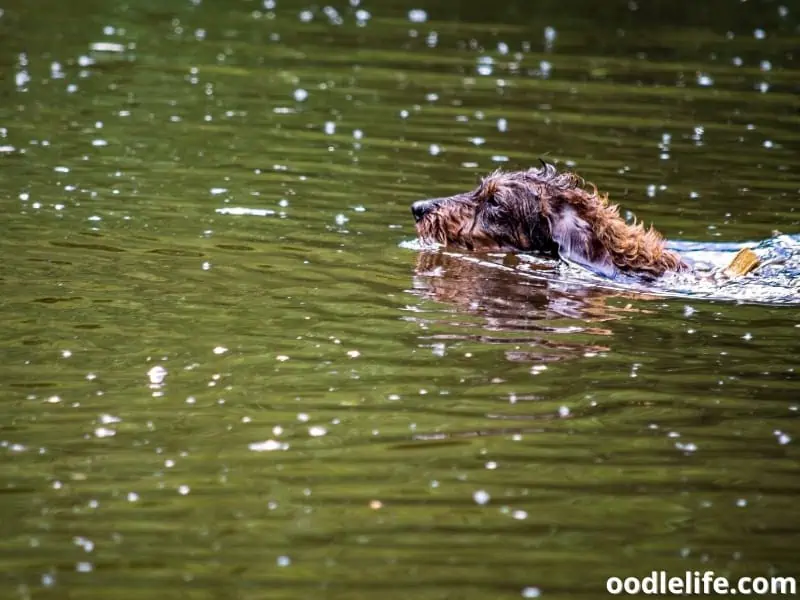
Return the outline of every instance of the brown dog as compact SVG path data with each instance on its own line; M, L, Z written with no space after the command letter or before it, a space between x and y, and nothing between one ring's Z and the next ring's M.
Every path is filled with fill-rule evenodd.
M415 202L412 207L418 233L423 242L435 242L447 247L486 252L538 252L580 265L606 277L613 278L622 273L653 277L662 275L668 271L682 271L689 268L677 253L666 249L662 236L652 228L646 229L639 223L628 224L620 217L617 206L608 204L607 196L599 194L593 185L586 186L581 178L569 172L559 173L554 166L543 162L541 168L514 172L497 171L484 178L475 190L453 196Z

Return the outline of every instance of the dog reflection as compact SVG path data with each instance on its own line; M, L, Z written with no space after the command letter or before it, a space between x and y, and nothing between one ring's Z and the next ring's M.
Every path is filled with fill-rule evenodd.
M528 362L553 362L578 354L598 353L610 350L605 344L593 343L598 336L611 336L611 330L602 326L604 322L621 318L626 313L637 311L629 306L613 306L608 303L609 298L626 298L627 294L559 281L552 265L521 261L515 255L506 255L499 259L478 260L474 256L435 252L423 252L418 255L412 291L416 296L450 304L458 309L448 314L446 321L459 327L459 334L432 334L426 338L435 341L455 340L469 340L515 346L505 352L508 360ZM465 315L481 316L481 322L464 318Z

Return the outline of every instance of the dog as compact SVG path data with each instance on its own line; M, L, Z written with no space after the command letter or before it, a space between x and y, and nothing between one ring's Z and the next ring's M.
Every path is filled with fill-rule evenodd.
M664 238L652 226L648 229L635 220L629 224L620 216L618 206L609 204L607 195L598 193L597 188L571 172L560 172L551 164L542 161L542 167L510 172L498 170L485 177L474 191L452 196L414 202L411 208L418 235L424 243L437 243L445 247L480 252L534 252L579 265L601 276L614 279L622 274L638 276L647 279L657 278L668 272L688 271L692 268L679 254L666 248Z

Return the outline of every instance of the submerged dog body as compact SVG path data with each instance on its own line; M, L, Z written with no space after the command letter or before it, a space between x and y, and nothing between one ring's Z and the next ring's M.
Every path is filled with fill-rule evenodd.
M594 186L586 186L581 178L569 172L559 173L553 165L544 163L542 167L513 172L496 171L485 178L475 190L453 196L416 202L411 206L418 234L423 241L473 251L537 252L575 263L603 276L614 278L620 273L657 277L669 271L685 271L689 267L677 253L666 249L663 237L651 227L647 230L639 223L628 224L619 214L617 206L608 204L607 196L599 194Z

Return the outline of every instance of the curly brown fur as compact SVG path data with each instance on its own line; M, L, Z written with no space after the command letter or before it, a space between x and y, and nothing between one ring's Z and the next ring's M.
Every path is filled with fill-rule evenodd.
M613 278L620 272L658 277L668 271L680 271L688 268L679 255L666 249L662 236L651 227L647 230L639 223L628 224L620 217L618 207L609 203L606 195L599 194L593 185L586 185L580 177L570 172L559 173L553 165L543 163L543 167L513 172L496 171L485 178L475 190L449 197L416 202L412 207L418 233L423 241L434 242L450 247L479 251L535 251L576 263L605 276Z

